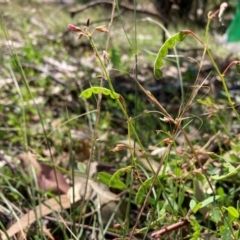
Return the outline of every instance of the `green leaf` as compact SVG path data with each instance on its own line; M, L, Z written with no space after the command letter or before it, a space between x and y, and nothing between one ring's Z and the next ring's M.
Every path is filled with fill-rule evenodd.
M181 177L183 174L183 172L181 168L175 167L173 171L175 172L173 173L177 176L175 177Z
M226 209L229 213L230 215L236 218L239 218L239 214L238 210L231 206Z
M100 87L93 87L89 88L85 90L81 93L80 97L86 98L86 99L91 97L93 93L96 94L102 93L104 95L110 95L110 97L114 99L118 99L119 98L119 94L115 93L117 92L112 92L112 91L106 88Z
M204 174L198 173L196 173L196 176L197 180L202 182L206 179L205 178Z
M109 186L109 182L112 177L112 175L108 173L104 172L99 172L98 175L98 177L100 181L108 186Z
M153 178L154 177L147 179L140 187L137 193L135 198L136 204L141 204L143 202L143 198L144 199L148 189L151 186Z
M201 232L201 228L197 221L195 220L191 220L190 223L194 231L192 235L190 240L198 240L200 238Z
M120 179L120 177L124 175L126 172L130 172L132 170L132 166L127 166L129 167L122 168L115 172L112 176L109 182L109 187L113 187L115 188L122 189L126 188L125 182L124 184Z
M200 208L202 208L208 205L216 200L217 200L221 197L218 195L214 196L212 196L208 198L201 202L202 204Z
M227 178L231 176L236 174L240 168L240 166L236 167L238 168L234 168L233 166L232 171L231 170L228 174L220 176L218 175L211 176L212 179L217 180L222 180Z
M109 187L115 188L118 189L125 189L126 188L126 184L119 179L115 178L113 177L115 176L113 176L110 181L109 183Z
M148 179L144 182L143 183L140 187L136 195L135 200L136 204L141 204L145 198L146 194L148 190L152 184L154 177L152 177ZM157 183L166 177L166 175L165 175L159 175L158 178L155 183L155 186L159 184Z
M220 222L222 218L220 217L222 217L219 209L212 209L211 212L211 216L210 216L212 220L216 223Z
M219 228L221 228L220 233L221 235L221 239L228 240L232 240L231 233L231 231L229 227L227 226L222 226Z
M203 206L202 202L197 203L199 204L195 204L197 205L191 210L195 213L201 208L202 208L202 204Z
M115 176L108 173L103 172L99 172L98 175L99 180L103 183L110 187L118 189L125 189L126 187L125 183L123 183L120 179Z
M224 167L228 168L229 172L231 172L235 171L235 167L229 162L228 161L224 163Z
M155 61L154 68L154 74L156 78L156 79L160 79L162 76L162 72L160 69L163 65L163 58L167 56L168 52L168 50L174 47L176 41L183 41L187 35L187 34L183 32L180 32L178 33L166 40L166 41L162 46L159 51L157 55L157 57Z
M189 206L190 204L190 209L193 210L193 209L196 205L196 201L192 199L191 199L190 203Z

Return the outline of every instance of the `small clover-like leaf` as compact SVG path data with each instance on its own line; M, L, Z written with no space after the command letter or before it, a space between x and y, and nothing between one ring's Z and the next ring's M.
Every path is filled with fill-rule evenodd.
M227 210L229 214L235 218L239 218L239 213L237 209L231 206L230 206L225 210Z
M168 39L167 40L162 46L159 51L157 55L157 57L155 61L154 68L154 74L157 79L160 79L162 76L162 72L160 69L163 65L163 60L162 58L166 57L168 53L168 50L174 47L176 41L183 41L187 35L187 33L183 31L176 34Z
M102 92L104 95L108 95L112 93L111 92L109 89L102 88Z
M109 187L114 187L119 189L123 189L126 188L125 182L124 184L120 179L120 177L124 175L126 172L130 172L132 169L132 167L131 166L127 166L129 167L122 168L115 172L112 176L109 182Z
M100 88L99 90L97 87L92 87L92 89L91 87L92 93L97 94L100 92Z
M202 203L201 202L197 204L196 204L192 210L194 214L195 213L202 207Z
M90 98L94 92L94 94L97 94L102 93L104 95L110 95L110 97L114 99L118 99L119 98L119 94L115 93L117 92L112 92L112 91L106 88L100 87L93 87L89 88L85 90L81 93L80 97L86 98Z
M175 38L169 38L167 42L168 46L169 49L174 47L175 43Z
M91 97L92 95L92 91L90 89L86 89L88 90L83 91L80 96L81 97L86 98L86 99Z
M235 208L231 206L229 206L228 209L229 214L236 218L239 218L239 211Z
M109 95L114 99L115 99L119 98L119 94L115 93L117 92L113 92Z

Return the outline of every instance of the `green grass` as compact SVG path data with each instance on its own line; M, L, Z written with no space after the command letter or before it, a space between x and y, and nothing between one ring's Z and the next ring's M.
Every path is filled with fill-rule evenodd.
M158 230L162 230L162 239L239 239L239 175L238 171L239 159L239 118L237 106L233 107L228 90L230 79L239 79L235 69L230 69L223 80L217 72L219 68L221 73L234 57L231 57L222 64L225 54L216 47L211 35L209 41L210 50L213 54L213 58L203 55L204 47L190 35L185 40L176 44L179 56L179 67L173 50L169 52L172 56L164 60L164 64L162 69L164 78L156 82L153 73L154 60L161 45L161 27L156 20L149 21L144 17L128 12L121 19L114 19L110 34L108 51L112 65L102 59L102 52L106 47L108 34L96 31L92 38L88 36L78 40L75 32L67 31L67 24L85 23L91 15L90 32L99 25L93 22L105 15L111 17L110 10L105 9L103 14L101 7L90 9L71 19L66 9L53 5L33 3L10 3L2 9L1 31L0 36L6 40L12 40L12 45L2 40L1 77L4 83L1 87L0 140L3 160L6 164L0 168L1 182L0 207L0 230L11 236L20 231L20 224L27 231L26 239L47 239L50 235L57 239L147 239ZM81 98L80 94L87 89L94 92L90 99ZM205 36L204 29L194 28L194 33L203 40ZM199 72L199 66L206 61L210 67ZM169 31L171 36L176 33L176 27L170 26ZM63 175L68 178L69 186L65 186ZM219 83L221 79L227 84L225 89ZM179 24L178 28L185 29L190 27ZM98 24L108 26L109 21ZM169 230L168 234L164 234L166 226ZM52 191L59 189L63 189L60 193ZM41 219L49 221L46 226ZM100 87L109 88L105 92ZM97 172L94 166L96 162L98 166ZM34 155L25 155L30 151ZM156 98L149 94L149 89ZM66 189L71 186L66 196ZM217 68L212 67L216 61ZM201 85L205 77L206 83ZM184 97L180 95L183 89Z

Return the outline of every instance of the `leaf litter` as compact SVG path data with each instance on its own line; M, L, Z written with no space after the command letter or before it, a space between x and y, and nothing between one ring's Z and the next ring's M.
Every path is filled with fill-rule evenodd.
M85 55L81 55L81 59L77 60L70 57L66 60L61 60L64 53L60 52L56 54L48 54L42 58L39 62L32 64L31 61L27 60L28 50L22 50L25 45L24 41L20 35L16 35L12 41L13 47L19 50L22 61L22 65L31 80L30 85L32 90L37 95L35 99L39 99L38 106L43 105L43 110L47 118L52 120L46 124L46 130L51 130L56 127L54 121L61 122L68 121L68 117L62 116L68 108L68 114L76 116L77 109L81 108L83 103L79 103L78 95L81 88L86 89L90 78L98 75L101 69L95 67L94 56L91 52ZM29 176L35 174L37 181L37 186L43 193L50 191L57 194L56 198L51 198L37 205L35 210L30 210L7 230L11 236L27 228L38 219L51 213L54 211L58 212L64 209L70 208L72 203L78 200L90 200L94 202L95 207L103 205L107 207L104 223L106 224L120 199L119 195L113 193L105 186L89 179L87 184L86 177L80 178L76 178L76 185L74 190L75 198L71 195L73 193L73 189L67 181L63 173L53 166L38 161L37 156L29 152L18 155L21 160L22 166L25 171ZM81 129L86 125L79 123L61 127L57 133L52 136L53 143L51 147L53 151L55 159L59 159L58 166L65 164L70 158L70 149L71 141L66 140L69 127L73 130L71 135L77 146L73 151L78 161L83 162L89 157L89 150L91 147L91 140L84 137L82 140L75 136L81 135ZM173 96L169 93L164 91L167 82L168 87L172 89L178 88L176 82L177 74L176 67L169 66L167 75L171 79L163 79L163 82L156 84L153 79L151 66L147 64L139 69L140 79L146 89L152 90L163 105L173 109L173 105L169 104L172 100ZM15 119L8 119L7 115L10 110L17 108L19 103L16 99L10 101L8 96L10 91L6 85L12 87L13 83L9 77L3 74L6 78L2 79L1 89L7 93L2 99L4 107L3 115L9 125ZM131 93L132 89L132 76L126 76L115 71L112 71L112 76L117 86L125 95L125 92ZM159 165L159 160L166 147L159 147L150 153L150 162L156 172ZM38 142L38 149L44 147L45 151L40 152L50 160L51 156L45 142L41 147L38 138L42 133L41 126L33 133L30 140ZM47 25L39 24L37 18L31 18L32 23L41 30L41 35L37 32L29 36L31 38L39 38L44 36L49 30ZM151 170L145 160L142 154L138 150L140 146L135 146L136 153L139 161L146 170ZM214 142L209 148L206 154L208 157L210 151L216 151L216 145L223 141L226 147L224 139L219 137L218 141ZM13 143L13 153L19 146L20 138L14 140L14 134L11 132L10 138ZM28 125L29 129L33 129L39 119L32 117ZM189 70L189 63L185 63L182 69L185 76L192 73ZM118 153L119 155L114 156L113 165L116 162L124 162L122 156ZM203 78L208 75L209 65L209 61L207 61L206 71L201 72ZM114 146L106 137L101 144L110 145L112 150ZM231 161L233 155L238 156L238 151L230 152L228 157ZM212 160L204 156L203 162L210 165ZM199 194L207 192L207 189L198 186ZM4 50L9 47L9 42L1 42ZM104 153L110 153L106 150L99 155L98 160L104 159ZM32 116L37 115L34 108L28 109ZM15 169L17 166L8 161L7 165ZM179 139L180 145L184 148L185 141ZM40 86L41 80L47 81L46 85ZM54 39L54 35L48 34L48 39ZM96 172L95 167L90 176L93 177ZM113 135L118 133L116 129L110 133ZM169 164L166 170L172 170L171 164ZM22 77L16 73L19 82ZM39 52L38 46L35 44L35 50ZM16 110L16 118L21 117ZM133 62L129 69L133 68L135 63ZM130 159L131 154L129 153L126 159ZM190 130L188 136L193 137ZM43 143L43 137L41 136L40 142ZM217 89L213 94L217 94L219 90ZM12 124L7 126L15 126L16 122ZM186 174L189 170L187 163ZM43 44L41 38L38 43ZM130 140L125 140L127 145ZM224 167L220 164L217 168ZM214 81L220 81L217 79L211 79ZM70 164L66 163L66 169ZM82 191L86 186L86 192ZM61 199L61 205L57 199ZM122 211L118 216L122 217ZM127 59L130 57L125 54ZM53 52L54 48L49 50ZM84 154L79 157L78 154ZM85 70L89 68L89 72ZM63 137L59 137L62 133ZM233 83L236 79L233 78ZM75 124L79 126L72 126Z

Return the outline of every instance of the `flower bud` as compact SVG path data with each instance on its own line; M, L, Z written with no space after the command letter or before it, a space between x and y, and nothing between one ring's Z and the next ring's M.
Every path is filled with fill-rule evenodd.
M90 23L90 18L88 18L86 24L87 27L89 27Z
M68 24L68 29L75 32L82 32L81 28L75 26L71 24Z
M81 39L84 35L85 34L81 33L78 35L78 39Z

